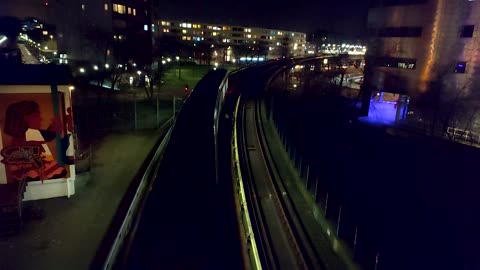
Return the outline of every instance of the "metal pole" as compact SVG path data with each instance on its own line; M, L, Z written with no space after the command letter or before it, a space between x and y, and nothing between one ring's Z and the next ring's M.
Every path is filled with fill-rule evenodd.
M160 124L160 119L159 104L159 98L157 94L156 101L156 127L159 128Z
M134 128L136 131L137 127L137 106L136 99L136 95L134 95Z
M310 170L309 166L307 166L306 181L306 187L308 191L309 178Z
M337 238L339 234L339 229L341 218L342 210L342 206L340 206L339 211L339 213L337 221Z
M294 147L293 152L293 159L294 165L296 168L296 150Z
M375 265L374 270L377 270L378 268L379 256L379 252L377 252L375 261Z
M358 227L356 225L355 230L354 240L353 247L353 252L352 256L354 260L355 258L355 254L357 242L358 231Z
M325 218L327 216L328 202L329 194L328 191L326 195L325 210Z
M173 97L173 117L176 117L176 97Z
M301 177L303 172L302 169L302 161L303 161L301 157L299 157L299 167L300 175Z

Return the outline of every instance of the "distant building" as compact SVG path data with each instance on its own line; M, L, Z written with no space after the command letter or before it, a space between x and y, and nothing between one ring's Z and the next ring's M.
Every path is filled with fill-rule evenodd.
M427 91L429 82L436 80L440 77L451 81L455 87L462 87L467 81L476 77L480 67L480 30L480 1L418 0L377 0L375 5L369 10L368 25L372 38L370 42L368 52L373 70L372 83L378 90L408 94L414 96ZM398 83L400 79L402 83Z
M374 91L395 93L403 95L396 108L400 109L408 104L408 118L414 118L419 122L425 123L429 118L433 127L444 126L462 126L462 129L474 129L478 122L474 101L478 102L480 95L480 1L422 0L376 0L369 11L368 24L371 38L368 46L367 57L367 70L365 80L365 86ZM406 115L407 110L401 113L397 113L397 117ZM458 112L459 108L458 104L462 105L462 113Z
M10 16L17 17L23 20L25 18L36 19L40 22L53 26L56 30L55 38L58 44L58 54L64 55L69 64L88 62L92 63L125 62L130 60L141 64L150 62L151 56L151 0L108 0L104 1L90 0L70 0L66 1L56 0L41 0L37 1L25 0L2 0L2 7L0 11L0 16ZM32 22L24 26L29 28L36 27Z
M214 24L184 21L174 21L160 20L156 22L157 26L155 33L156 36L166 36L175 37L176 39L189 44L204 43L215 45L222 47L245 47L254 49L259 47L262 52L259 57L271 58L284 57L296 57L305 55L306 43L306 33L283 30L254 27L228 25L222 24ZM238 53L230 58L227 53L225 56L225 61L238 60L244 60L248 59L248 54Z

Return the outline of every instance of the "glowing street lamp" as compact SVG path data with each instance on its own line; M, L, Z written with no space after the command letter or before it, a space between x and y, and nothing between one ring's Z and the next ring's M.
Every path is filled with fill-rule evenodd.
M80 74L81 73L85 73L85 69L82 67L80 68L79 69Z

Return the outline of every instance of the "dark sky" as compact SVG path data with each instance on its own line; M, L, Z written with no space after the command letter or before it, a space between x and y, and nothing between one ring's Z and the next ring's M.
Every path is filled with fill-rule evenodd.
M352 36L365 33L365 28L368 0L254 0L241 1L237 0L210 0L206 1L196 0L153 0L159 2L159 12L161 18L176 20L187 20L211 23L222 23L266 27L307 32L317 29L323 29Z

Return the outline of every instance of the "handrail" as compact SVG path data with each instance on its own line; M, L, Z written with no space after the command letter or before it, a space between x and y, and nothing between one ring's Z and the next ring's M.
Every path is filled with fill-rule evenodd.
M232 141L233 153L233 164L235 169L237 169L232 172L236 175L237 184L238 188L238 196L241 209L241 215L243 212L244 218L240 218L243 222L243 226L246 233L247 245L249 245L249 248L252 265L250 266L255 270L261 270L262 268L261 262L256 242L252 224L250 218L244 186L243 181L240 163L240 159L238 143L237 126L237 119L240 102L241 97L239 97L236 106L234 116L235 114L234 120Z
M117 218L122 220L121 225L117 232L114 232L114 238L113 243L105 239L103 244L107 252L103 256L98 254L91 266L91 269L98 269L109 270L114 267L118 256L124 247L126 238L128 237L134 223L135 216L137 217L141 204L148 192L149 183L152 177L152 173L156 166L169 141L172 132L175 125L175 116L173 116L160 128L164 128L170 125L170 128L156 149L153 155L149 154L150 159L146 158L149 160L148 165L144 171L136 189L135 193L128 206L128 210L122 212L124 213L117 212L118 217ZM101 247L99 251L102 252Z

